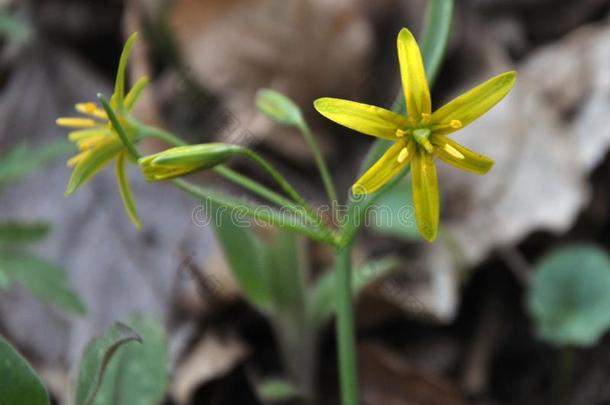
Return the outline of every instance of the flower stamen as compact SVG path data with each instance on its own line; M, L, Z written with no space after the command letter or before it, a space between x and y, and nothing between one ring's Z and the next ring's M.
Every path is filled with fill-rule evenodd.
M448 144L445 144L443 148L445 151L454 157L458 159L464 159L465 157L464 155L452 146Z
M407 132L401 129L397 129L395 134L397 138L403 138L407 133Z
M401 150L397 158L398 163L402 163L408 158L409 154L408 150L406 147L402 149Z
M420 124L422 125L426 125L431 122L432 115L428 113L421 113L421 119Z
M108 119L107 115L104 110L99 109L95 103L91 102L81 103L76 104L75 108L79 113L92 116L97 118L104 119Z

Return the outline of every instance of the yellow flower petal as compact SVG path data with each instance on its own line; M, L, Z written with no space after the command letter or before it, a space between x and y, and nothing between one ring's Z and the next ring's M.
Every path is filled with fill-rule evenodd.
M469 124L485 113L489 110L506 96L512 88L516 79L516 72L512 71L497 76L476 87L468 92L458 97L433 113L431 123L433 129L436 126L443 126L434 133L445 135ZM456 125L458 121L461 125Z
M413 200L415 208L416 220L420 233L427 241L432 242L436 239L439 220L439 194L436 168L434 162L433 155L419 149L414 154L411 165L412 178Z
M418 123L427 116L422 114L431 114L431 99L423 62L420 50L414 37L408 29L403 28L398 35L397 44L401 76L404 94L406 102L408 115L415 123Z
M379 160L360 177L352 187L352 192L355 196L374 192L381 188L395 176L405 167L407 166L414 154L415 146L413 142L399 141L390 147Z
M100 124L98 122L92 119L84 118L79 118L66 117L62 118L58 118L55 123L59 126L74 128L86 128L93 127Z
M404 127L407 123L407 119L403 116L382 108L374 106L341 99L331 98L320 98L313 103L318 112L327 118L342 125L365 134L385 139L393 140L397 140L396 133L397 129Z
M431 136L431 141L435 148L435 154L446 163L463 170L482 175L486 173L492 168L494 161L484 156L470 150L466 148L454 141L444 136L436 135Z
M78 142L92 137L96 137L101 135L108 136L112 133L108 129L96 128L94 129L90 129L74 131L70 132L68 136L68 139L73 142Z
M125 151L118 154L116 162L116 175L120 193L125 209L130 219L137 229L140 229L142 225L138 215L132 192L128 182L125 167Z

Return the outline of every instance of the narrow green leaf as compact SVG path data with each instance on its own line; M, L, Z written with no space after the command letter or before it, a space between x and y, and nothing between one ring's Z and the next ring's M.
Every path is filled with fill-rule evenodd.
M0 245L16 244L40 241L47 236L50 230L50 225L45 223L33 223L29 224L11 221L9 222L0 223Z
M62 268L47 262L39 258L27 254L16 252L4 252L0 254L0 272L4 273L9 279L19 284L29 291L35 296L43 300L54 304L60 308L75 314L82 315L86 314L86 309L79 297L69 286L65 272Z
M2 289L6 289L10 286L11 282L10 277L9 279L8 274L4 271L2 267L0 267L0 290Z
M67 155L74 148L70 143L63 139L61 140L49 143L39 149L33 149L25 144L20 144L4 155L0 157L0 186L17 180L35 171L54 159Z
M0 335L0 405L49 405L50 403L47 392L41 379L27 362L11 345L11 344Z
M311 329L307 315L307 309L306 305L307 295L306 287L307 269L305 243L293 233L279 229L267 246L268 265L265 269L270 291L272 303L269 312L269 318L274 329L286 373L290 376L291 381L306 391L312 388L315 371L316 346L315 348L316 331Z
M236 215L235 211L223 206L212 204L212 215L211 224L214 228L216 235L231 269L240 286L243 293L256 307L262 310L268 307L270 300L270 294L265 277L265 269L267 265L264 255L263 247L251 228L252 226L249 221L245 221L242 215Z
M454 0L430 0L426 13L422 37L421 48L423 58L427 77L429 83L434 83L436 79L444 58L452 25L454 5Z
M256 389L258 397L264 402L285 402L294 399L298 397L298 391L296 387L288 381L283 379L266 379L257 384Z
M309 316L316 328L323 326L334 314L336 310L336 288L335 283L337 271L334 268L326 272L318 279L316 284L310 292L309 307ZM397 268L398 262L393 258L389 257L372 261L354 269L354 276L352 282L353 294L355 298L367 286L373 283Z
M129 342L136 341L142 343L141 337L131 328L121 323L116 323L102 335L94 338L88 343L84 350L80 364L75 396L75 405L92 405L97 393L103 381L104 375L108 365L113 356L116 354L120 347Z
M163 326L154 318L147 316L135 316L128 323L142 339L142 345L127 345L119 351L111 359L106 370L103 381L92 405L157 405L163 403L168 384L168 354L167 339Z

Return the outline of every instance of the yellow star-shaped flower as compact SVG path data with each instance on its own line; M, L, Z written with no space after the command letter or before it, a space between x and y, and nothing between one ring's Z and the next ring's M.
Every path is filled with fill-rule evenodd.
M432 113L430 94L420 50L411 32L405 28L399 33L397 41L400 69L407 110L407 117L379 107L335 98L322 98L315 101L314 106L320 114L346 127L366 134L395 142L375 164L358 179L351 189L354 194L371 193L381 188L411 163L413 198L419 231L426 240L432 241L436 238L439 219L439 195L436 168L434 161L435 156L455 167L478 174L486 174L491 168L494 161L467 149L449 138L448 135L468 125L486 112L505 97L514 85L516 78L516 72L507 72L491 79L455 99Z

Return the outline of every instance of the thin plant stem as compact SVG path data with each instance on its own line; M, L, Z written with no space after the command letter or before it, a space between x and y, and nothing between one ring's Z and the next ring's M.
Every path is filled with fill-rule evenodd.
M341 403L344 405L358 405L357 369L356 358L356 349L354 329L354 320L352 288L351 245L338 252L337 259L336 274L337 298L337 314L336 331L338 346L338 359L340 376L341 394Z
M566 405L570 402L569 398L571 394L572 381L572 377L574 369L575 359L575 348L570 346L566 346L559 349L557 360L557 367L554 382L553 400L549 403L560 405Z
M298 126L312 153L322 180L328 198L330 202L333 215L333 219L337 208L338 200L336 189L334 183L324 159L323 158L318 144L314 137L310 128L305 121L302 124Z
M265 223L269 225L277 226L302 235L319 242L332 245L336 245L336 240L331 236L317 229L313 229L305 225L298 223L299 218L289 217L275 210L267 209L262 209L258 206L253 206L242 200L236 200L221 194L214 190L196 185L182 179L173 179L171 181L175 186L197 198L227 207L237 214L240 214Z
M140 155L135 146L129 138L126 133L115 114L106 98L102 94L98 94L97 97L104 109L111 123L129 154L131 158L137 160L140 156Z
M266 171L284 191L291 198L299 205L303 207L306 212L316 225L326 233L330 235L334 234L322 220L318 214L309 204L292 186L272 165L261 156L249 149L244 149L242 153L254 161Z
M229 181L279 206L287 209L291 212L300 216L303 216L303 209L295 205L289 200L259 183L223 165L218 165L212 169L215 173ZM175 146L185 146L189 144L178 137L162 129L142 125L138 128L143 135L152 137L163 141ZM311 220L308 214L307 218Z

